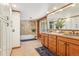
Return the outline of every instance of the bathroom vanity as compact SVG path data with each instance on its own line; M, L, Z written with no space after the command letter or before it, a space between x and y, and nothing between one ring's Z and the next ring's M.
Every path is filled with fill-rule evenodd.
M39 29L40 27L39 31L39 35L38 38L41 42L43 45L43 46L47 47L50 51L56 55L65 56L79 56L79 14L78 16L79 11L76 11L79 9L78 5L79 7L79 4L75 4L77 5L73 7L71 7L62 11L55 13L57 14L52 14L52 13L48 15L47 16L46 21L42 19L42 20L39 21L40 24ZM63 20L65 21L60 22L58 21Z
M79 36L75 36L67 35L56 33L43 33L39 34L41 35L40 39L41 38L40 40L44 46L48 48L51 52L57 55L64 56L79 56Z

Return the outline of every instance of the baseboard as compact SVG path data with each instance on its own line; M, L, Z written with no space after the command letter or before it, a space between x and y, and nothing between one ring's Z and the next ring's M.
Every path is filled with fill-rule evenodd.
M13 47L11 51L10 56L11 56L13 49L21 48L21 46L16 46L18 47Z
M22 46L18 46L16 47L11 48L13 49L22 48L20 47Z

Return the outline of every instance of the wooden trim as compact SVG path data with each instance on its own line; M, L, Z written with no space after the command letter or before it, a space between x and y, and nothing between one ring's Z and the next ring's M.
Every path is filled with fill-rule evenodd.
M11 48L13 49L22 48L20 47L22 46L18 46L16 47Z
M37 20L44 20L42 19L47 18L47 16L46 14L45 16Z
M12 53L12 49L10 55L10 57Z
M19 47L13 47L11 51L10 55L10 57L13 51L13 49L21 48L21 46L17 46Z
M36 28L37 34L37 38L39 38L39 21L37 19L37 30Z

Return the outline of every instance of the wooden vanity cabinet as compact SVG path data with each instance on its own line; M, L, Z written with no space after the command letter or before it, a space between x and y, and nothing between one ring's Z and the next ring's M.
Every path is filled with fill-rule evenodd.
M79 56L79 40L77 39L70 38L56 35L49 34L41 33L40 38L41 43L46 47L53 53L60 56Z
M46 45L44 46L48 48L48 43L49 39L48 38L48 34L45 34L44 38L45 40L44 39L45 43L44 45Z
M55 54L56 54L56 36L52 35L49 35L49 47L48 47L51 52Z
M38 38L41 42L41 36L43 35L39 34Z
M79 40L70 38L62 37L57 37L57 55L68 56L79 56Z
M40 40L43 45L45 44L45 38L43 33L41 33L41 39Z
M66 42L62 40L66 39L62 37L57 37L57 55L65 56L66 54Z
M79 45L74 44L70 43L68 43L67 48L67 56L79 56Z
M77 39L71 39L70 39L68 44L67 42L67 56L79 56L79 40Z
M48 34L42 33L41 32L40 39L41 43L46 47L48 47Z

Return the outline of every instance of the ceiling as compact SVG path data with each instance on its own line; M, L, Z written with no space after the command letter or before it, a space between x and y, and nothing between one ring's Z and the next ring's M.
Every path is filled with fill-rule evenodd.
M67 5L67 3L49 3L48 6L49 4L48 11L51 12L55 10L54 8L58 9L59 8L65 5Z
M74 5L76 6L70 7L60 12L53 14L48 15L48 19L50 20L54 20L58 18L67 18L72 16L79 15L79 10L78 12L79 8L79 4L77 3Z
M67 4L68 3L12 3L12 5L16 5L16 8L14 8L20 11L21 11L21 20L35 20L41 18L47 14L47 13L55 10L56 8L57 9ZM55 9L54 9L54 8L55 8Z

